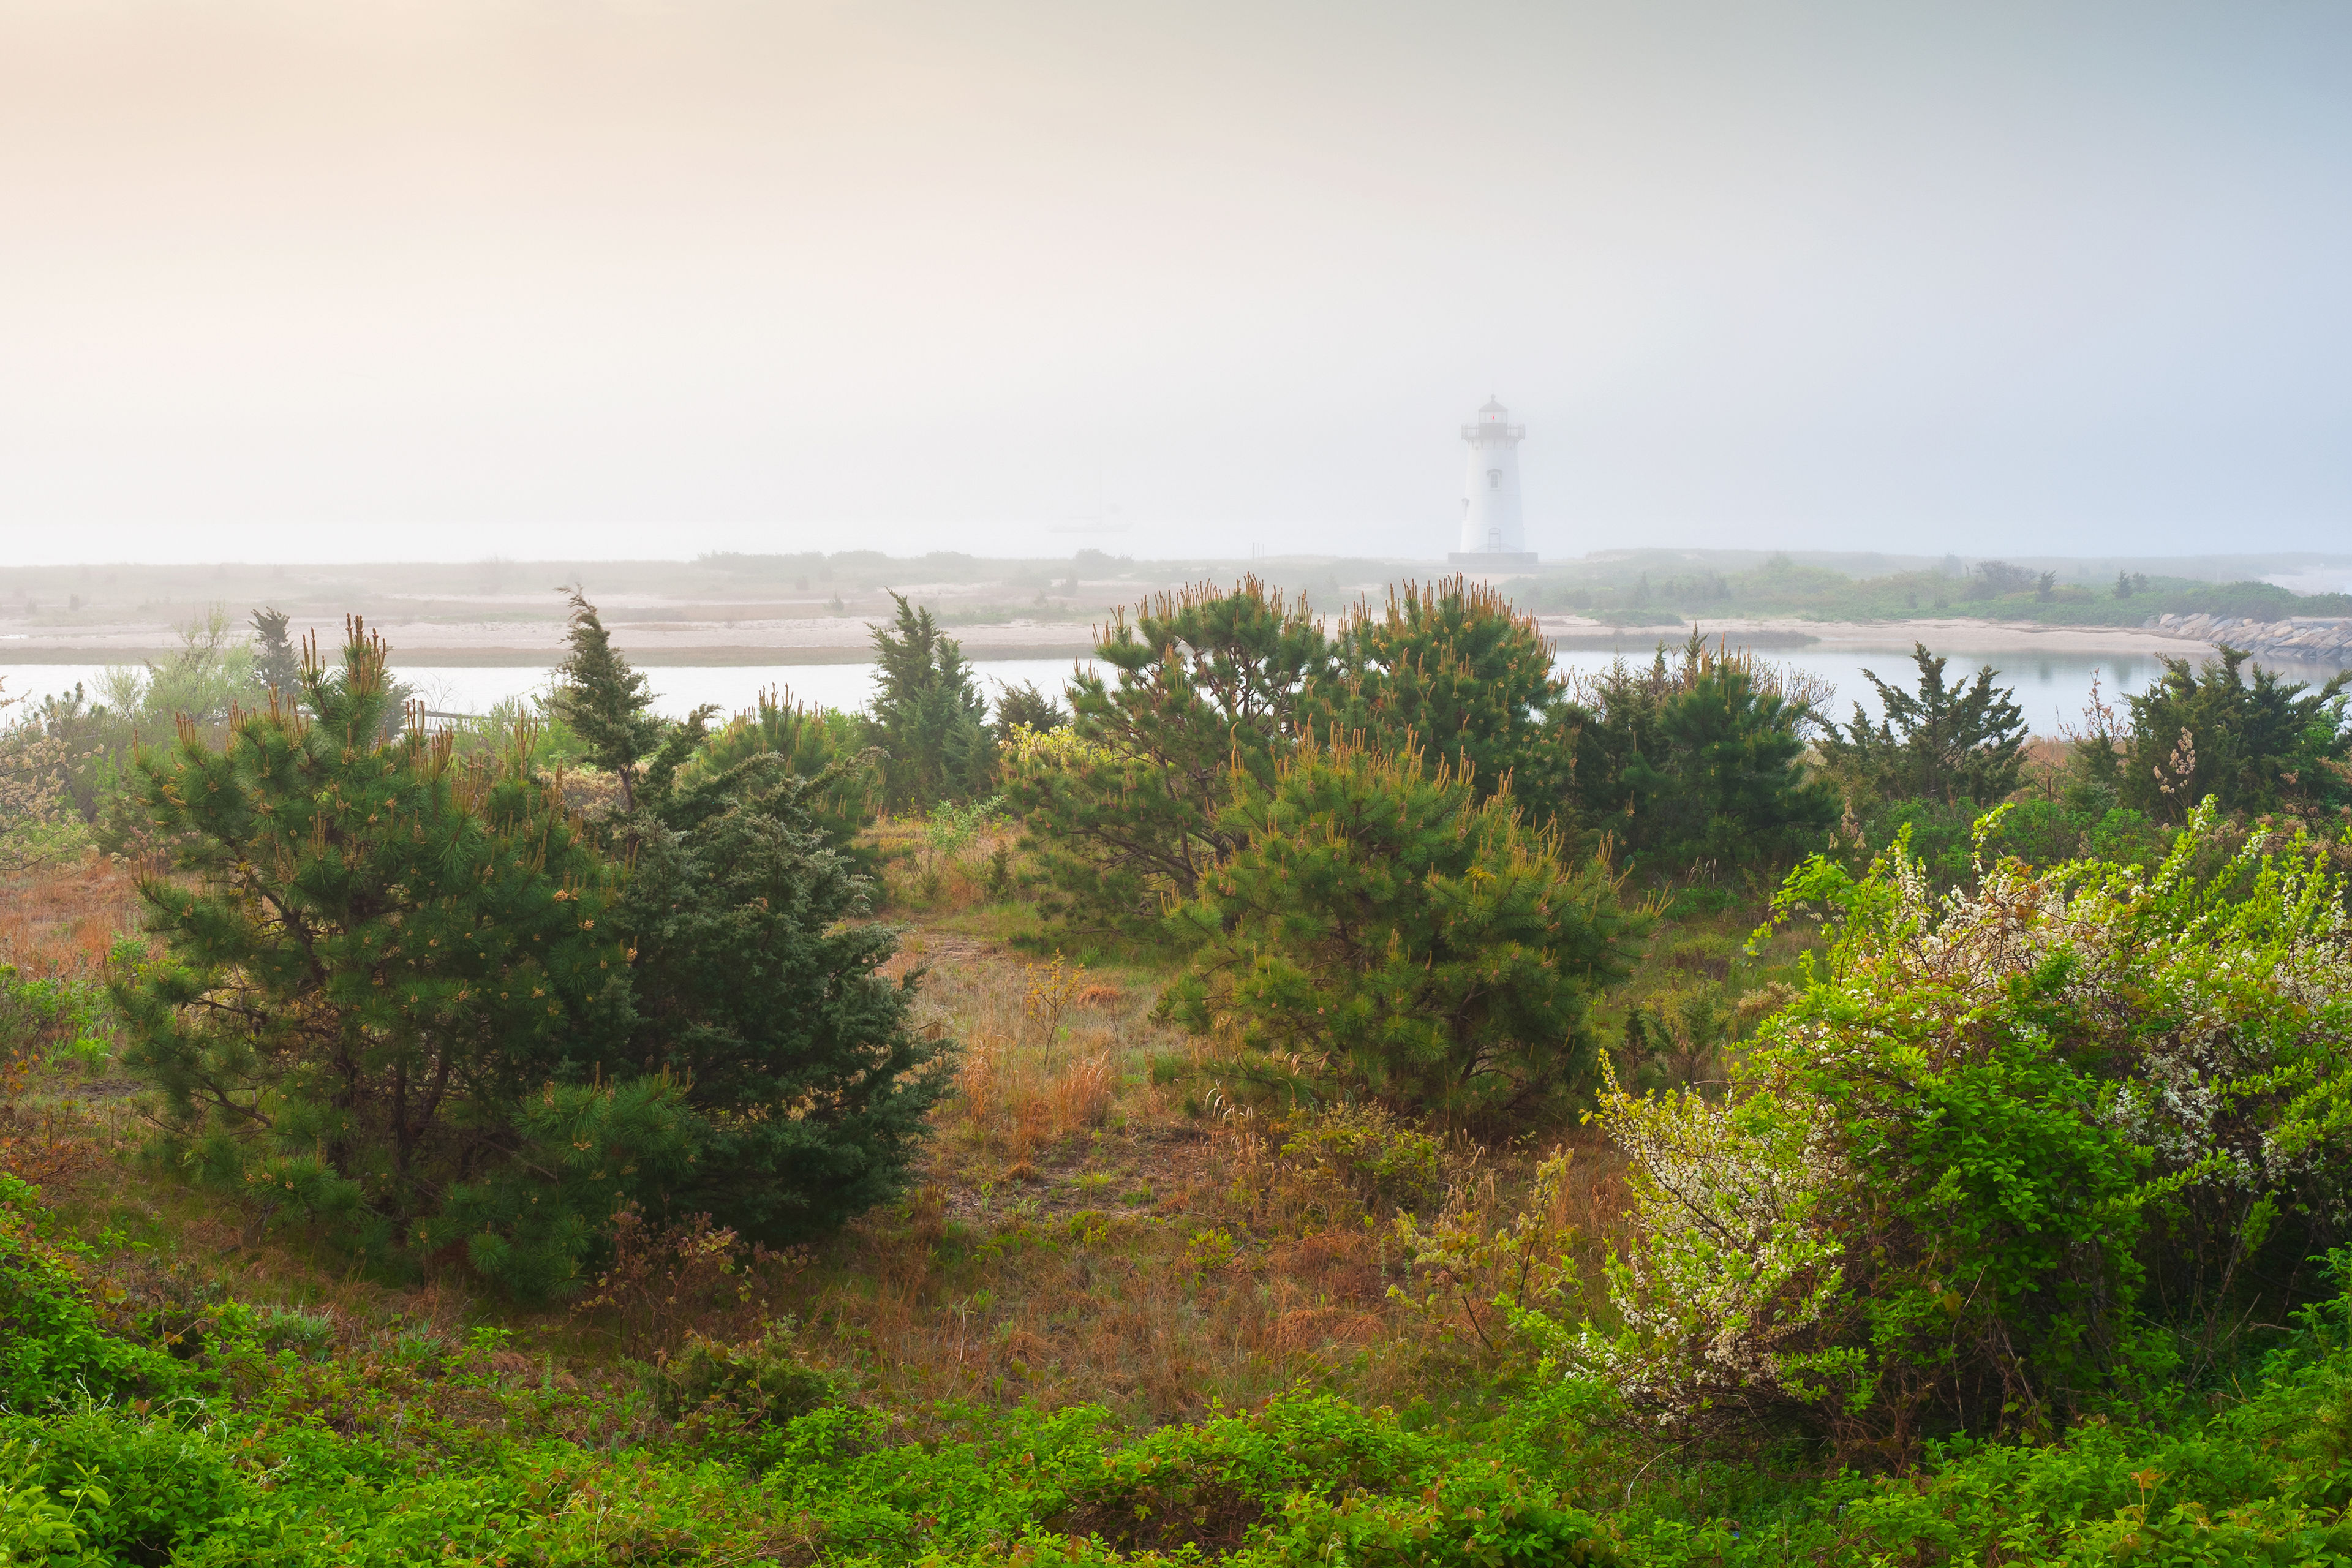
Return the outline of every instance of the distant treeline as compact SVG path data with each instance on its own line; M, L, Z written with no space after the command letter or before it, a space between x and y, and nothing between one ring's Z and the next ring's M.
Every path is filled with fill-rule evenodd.
M1723 572L1695 564L1680 570L1639 568L1598 574L1587 567L1513 584L1513 598L1531 609L1584 615L1622 625L1660 626L1738 616L1780 616L1825 620L1890 620L1953 616L2055 625L2130 626L2164 614L2204 614L2273 621L2294 617L2352 616L2352 594L2301 595L2263 581L2215 582L2119 570L2111 577L2072 581L2063 568L2036 570L1995 559L1860 578L1778 554L1752 570Z

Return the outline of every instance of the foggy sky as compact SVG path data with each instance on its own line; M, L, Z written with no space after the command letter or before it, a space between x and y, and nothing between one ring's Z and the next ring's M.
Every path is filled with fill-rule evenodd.
M2344 548L2352 510L2352 7L2327 3L1599 4L636 0L0 0L0 555L14 560L689 555L704 549L1442 552L1459 510L1460 423L1492 391L1524 421L1529 544L1554 556L1628 543L2053 552Z

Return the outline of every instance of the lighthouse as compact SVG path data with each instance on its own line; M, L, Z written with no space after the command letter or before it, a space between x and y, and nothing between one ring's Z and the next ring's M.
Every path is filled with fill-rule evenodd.
M1517 449L1526 432L1524 426L1511 424L1507 409L1491 395L1471 423L1461 426L1461 437L1468 448L1458 548L1448 556L1450 563L1488 570L1530 569L1537 565L1537 556L1525 546Z

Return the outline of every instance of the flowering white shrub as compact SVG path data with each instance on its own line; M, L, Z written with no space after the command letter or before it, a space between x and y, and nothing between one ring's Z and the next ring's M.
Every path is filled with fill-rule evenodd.
M1562 1341L1568 1361L1664 1422L1792 1416L1852 1444L1907 1449L1930 1425L1987 1429L2036 1426L2130 1368L2161 1364L2175 1342L2146 1305L2160 1279L2169 1312L2183 1316L2291 1289L2296 1268L2345 1224L2352 1109L2352 940L2341 886L2305 841L2256 836L2231 851L2205 808L2154 872L2084 861L2037 871L2011 859L1983 868L1978 889L1936 898L1900 846L1859 882L1819 858L1791 875L1775 913L1826 907L1838 941L1802 997L1767 1024L1723 1100L1690 1093L1638 1099L1612 1084L1599 1116L1633 1163L1637 1234L1610 1269L1614 1328L1588 1325Z

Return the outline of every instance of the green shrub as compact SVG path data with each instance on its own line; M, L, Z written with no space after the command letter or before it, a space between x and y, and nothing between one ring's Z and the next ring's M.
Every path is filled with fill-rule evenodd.
M1596 1049L1584 1018L1589 995L1628 973L1641 921L1620 907L1606 863L1569 864L1556 834L1524 826L1508 793L1486 795L1444 767L1427 773L1418 757L1308 743L1281 761L1265 784L1236 770L1237 801L1219 815L1220 828L1239 846L1168 921L1196 954L1161 1003L1171 1016L1241 1055L1283 1065L1326 1098L1360 1093L1402 1113L1492 1126L1552 1113L1589 1080Z
M52 1494L37 1477L37 1468L19 1448L0 1448L0 1564L39 1564L46 1568L85 1562L89 1538L83 1527L84 1509L106 1503L103 1489L81 1480L62 1497Z
M23 1413L121 1396L154 1396L185 1387L187 1371L168 1356L107 1332L75 1257L45 1236L47 1218L37 1189L12 1177L0 1176L0 1408Z
M1918 689L1916 695L1864 672L1879 694L1884 718L1874 727L1858 704L1846 729L1828 726L1820 746L1831 768L1855 778L1868 792L1883 798L1999 803L2017 788L2027 730L2011 689L1993 687L1993 668L1982 666L1971 681L1948 687L1945 677L1947 660L1915 643Z
M17 1417L0 1425L0 1442L19 1447L33 1459L31 1472L54 1497L67 1497L75 1488L93 1488L74 1521L89 1550L110 1562L161 1564L178 1549L196 1542L250 1497L250 1487L223 1448L219 1428L164 1416L142 1418L120 1408L87 1405L38 1422Z
M1747 655L1707 647L1696 633L1671 664L1663 648L1646 671L1618 665L1562 718L1573 740L1576 797L1586 828L1610 834L1641 870L1677 876L1702 866L1720 874L1780 865L1821 845L1839 809L1827 789L1809 778L1802 762L1812 710L1775 670Z
M289 1351L306 1358L321 1359L331 1351L337 1335L337 1321L331 1312L273 1308L257 1313L255 1329L258 1340L268 1349Z
M1457 576L1437 585L1405 585L1378 616L1359 605L1337 637L1330 672L1308 683L1306 706L1312 732L1320 740L1362 742L1391 751L1411 746L1432 770L1442 764L1485 794L1507 788L1533 820L1548 823L1567 805L1573 765L1566 721L1568 684L1553 665L1550 647L1532 616L1515 609L1499 592Z
M697 1415L709 1421L723 1410L732 1421L780 1426L818 1409L841 1402L835 1380L808 1366L798 1354L792 1324L773 1321L758 1339L741 1343L726 1343L695 1333L660 1366L655 1377L658 1408L673 1420Z
M2011 805L1983 839L1983 850L1991 856L2013 858L2030 866L2049 867L2081 858L2149 868L2161 861L2176 830L2161 827L2141 813L2093 798L2080 805L2042 799ZM1856 870L1888 854L1901 842L1907 861L1940 889L1961 887L1975 882L1979 858L1977 826L1988 808L1966 798L1956 802L1904 799L1873 808L1863 824L1862 844L1849 847L1845 859Z
M533 766L542 770L563 770L575 775L581 763L591 762L590 749L558 710L552 689L537 695L512 695L494 700L477 720L453 723L460 754L502 756L526 751Z
M258 679L252 648L234 639L236 628L225 605L214 604L177 628L183 647L161 659L138 666L110 666L99 679L96 694L112 713L142 727L150 738L182 720L205 729L226 722L233 707L253 703L267 691Z
M66 977L31 977L22 974L16 965L0 963L0 1058L17 1057L31 1059L63 1058L101 1067L111 1053L112 1013L102 987L91 982Z
M794 704L787 695L763 689L753 707L706 738L677 776L681 789L726 773L756 755L772 753L784 760L792 775L820 782L805 804L830 847L870 871L871 851L857 846L856 837L873 822L880 798L880 753L866 748L865 723L855 714Z
M1001 737L1021 728L1043 733L1064 727L1070 719L1056 699L1032 681L1016 685L1007 684L1002 687L996 706L996 727Z
M1269 778L1274 761L1300 732L1305 688L1330 664L1330 646L1308 611L1250 576L1228 592L1203 587L1160 596L1139 606L1132 621L1121 611L1096 643L1095 660L1112 674L1081 671L1070 685L1072 723L1054 731L1017 729L1009 734L1001 773L1005 802L1031 832L1055 911L1081 924L1141 935L1154 931L1168 900L1192 898L1205 873L1240 843L1222 817L1237 777Z
M1978 891L1941 902L1899 850L1859 883L1820 858L1792 875L1780 908L1825 902L1842 925L1832 962L1736 1068L1731 1097L1609 1095L1602 1119L1634 1166L1637 1233L1611 1268L1618 1331L1585 1328L1570 1353L1635 1405L1675 1421L1791 1423L1830 1435L1852 1451L1906 1457L1936 1430L2051 1431L2113 1388L2140 1388L2172 1366L2171 1328L2291 1307L2301 1258L2342 1226L2348 1213L2343 1106L2352 1101L2342 1042L2352 1036L2352 962L2342 889L2307 844L2254 837L2195 875L2214 832L2209 807L2155 873L2088 862L2036 871L2012 859L1987 867Z
M991 796L983 799L936 806L925 815L923 828L924 847L931 856L952 859L971 847L982 831L995 822L1002 814L1002 797Z
M1439 1139L1378 1106L1344 1104L1302 1113L1282 1125L1280 1156L1286 1163L1329 1180L1351 1193L1369 1210L1421 1208L1435 1199L1444 1185L1444 1148Z
M2165 676L2147 690L2126 697L2132 722L2119 778L2126 803L2164 821L2178 822L2210 795L2225 811L2252 814L2294 809L2314 811L2331 820L2352 804L2351 671L2338 672L2315 690L2257 666L2245 679L2246 653L2224 647L2219 658L2194 670L2187 659L2165 658Z

